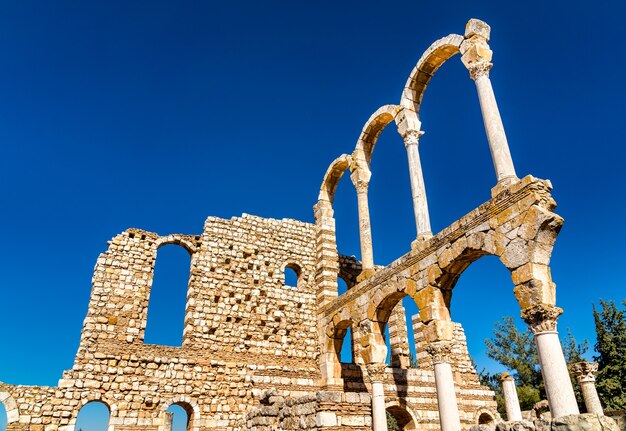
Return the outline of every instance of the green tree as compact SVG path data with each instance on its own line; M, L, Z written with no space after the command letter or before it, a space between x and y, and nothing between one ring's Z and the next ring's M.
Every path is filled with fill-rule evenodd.
M593 358L599 364L596 382L596 386L600 399L608 410L615 410L626 409L626 310L619 310L614 301L605 301L600 298L601 310L597 310L593 304L593 312L597 337L597 341L595 345L595 351L599 354ZM626 301L622 304L626 305Z
M494 338L485 340L487 347L487 355L509 369L516 381L517 391L521 409L526 410L532 409L535 404L545 397L542 377L533 336L529 331L520 332L515 325L513 317L505 316L501 322L496 322L494 330ZM588 340L578 344L568 328L566 337L562 343L564 347L564 353L567 363L580 362L588 347ZM483 370L480 375L481 383L486 385L496 392L496 400L498 404L498 409L503 418L504 406L501 390L500 375L491 375Z
M528 386L538 388L542 385L537 353L531 332L520 332L515 325L513 317L509 316L505 316L501 322L495 322L494 338L485 340L487 348L486 352L487 356L503 365L512 372L518 386Z
M389 411L386 411L387 425L387 427L388 431L401 431L396 419L395 418Z

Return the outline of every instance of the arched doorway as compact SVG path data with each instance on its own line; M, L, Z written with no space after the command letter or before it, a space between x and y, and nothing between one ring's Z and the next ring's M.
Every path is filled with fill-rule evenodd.
M409 431L418 429L416 424L417 420L406 408L399 405L391 405L393 406L388 406L386 410L387 414L387 419L388 431Z

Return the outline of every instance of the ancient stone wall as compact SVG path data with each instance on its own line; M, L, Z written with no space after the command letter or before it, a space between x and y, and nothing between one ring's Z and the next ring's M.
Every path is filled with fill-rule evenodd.
M19 421L13 421L15 409L10 408L10 429L49 429L72 430L80 407L92 400L103 401L111 411L111 423L117 430L130 429L160 430L165 424L165 411L171 404L180 404L192 412L191 429L245 429L245 414L256 403L255 392L272 387L295 394L314 392L319 378L315 293L311 282L315 265L313 226L293 220L274 220L245 215L228 220L211 217L206 221L204 232L198 236L171 235L165 237L135 229L128 229L111 240L107 251L98 258L94 273L92 294L74 367L64 373L58 388L0 385L0 393L6 393L0 401L15 400L19 410ZM154 265L158 248L166 244L178 244L190 252L191 262L182 347L148 345L143 342ZM299 275L297 286L284 286L284 266L292 267Z

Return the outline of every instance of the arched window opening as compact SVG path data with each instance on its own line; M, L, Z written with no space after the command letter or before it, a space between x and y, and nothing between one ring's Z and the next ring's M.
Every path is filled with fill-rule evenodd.
M351 327L348 327L345 332L342 343L340 349L340 363L354 363L353 342Z
M110 415L109 407L104 403L97 401L93 401L86 404L80 409L75 426L76 431L82 430L83 431L107 431Z
M284 271L285 285L286 286L294 288L297 288L299 284L301 275L301 270L300 266L294 263L288 263L285 267Z
M469 355L476 364L477 371L486 370L492 374L507 371L503 366L487 356L484 340L493 338L495 323L502 322L503 316L512 316L516 326L521 333L525 332L527 327L520 317L520 309L514 295L510 272L500 261L497 256L486 255L473 262L463 271L451 292L450 311L452 320L461 324L465 334ZM481 319L476 319L476 310L480 310ZM489 301L490 306L485 306L485 300Z
M334 200L333 205L335 224L336 240L337 247L340 253L347 256L360 256L360 239L357 194L355 188L350 179L349 169L338 183Z
M405 296L394 305L393 305L389 314L384 330L385 341L387 346L387 355L386 362L390 367L406 369L409 368L417 368L416 341L414 335L414 320L419 320L419 311L413 299L409 296Z
M407 410L399 406L389 406L386 411L387 415L387 419L388 431L408 431L417 429L413 419Z
M187 293L190 274L190 256L187 250L180 246L170 244L162 246L158 250L154 270L153 282L150 293L145 339L145 343L173 346L181 346L182 344Z
M0 403L0 430L6 430L8 420L7 415L6 409L3 403L1 401Z
M415 239L416 233L407 154L402 137L398 134L396 123L391 123L380 134L374 150L370 168L372 173L368 191L374 259L376 264L387 265L409 250L411 241ZM429 185L428 178L424 178L428 197Z
M166 411L166 425L165 430L178 431L186 431L190 429L191 422L193 413L193 409L186 403L177 403L170 406Z
M479 416L478 420L478 424L491 424L495 421L494 420L493 416L488 413L483 413Z
M349 288L346 282L343 278L339 277L337 277L338 291L338 295L341 295L347 292Z

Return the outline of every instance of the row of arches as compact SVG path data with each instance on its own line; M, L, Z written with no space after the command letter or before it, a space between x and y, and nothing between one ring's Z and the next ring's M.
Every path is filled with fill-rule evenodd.
M154 264L153 279L148 300L147 318L144 339L144 343L172 346L182 346L187 308L187 298L193 262L193 253L189 245L184 243L161 242L157 247L157 257ZM281 267L285 287L295 289L299 288L306 278L300 265L294 262L288 262Z
M182 397L171 401L163 405L159 410L159 415L163 420L163 425L159 426L158 431L197 431L199 428L199 408L192 400ZM80 408L77 415L71 420L70 424L74 424L74 431L108 431L110 428L111 417L115 416L117 409L115 404L106 402L102 400L91 400L85 402ZM6 429L7 425L13 423L18 423L19 416L8 418L5 402L0 402L0 429Z

